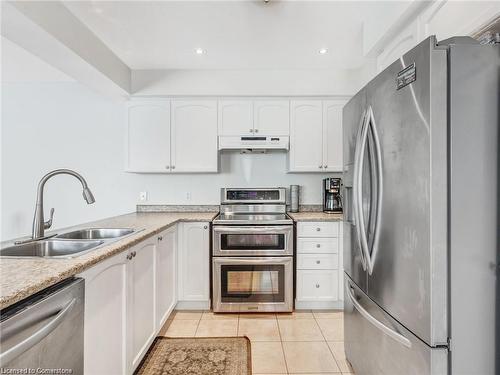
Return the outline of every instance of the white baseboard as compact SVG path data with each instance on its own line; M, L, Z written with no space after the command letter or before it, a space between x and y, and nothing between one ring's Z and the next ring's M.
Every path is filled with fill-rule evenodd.
M210 301L178 301L175 310L209 310L210 308Z
M343 310L344 303L340 300L336 301L296 301L295 304L295 309L321 310L322 309L338 309Z

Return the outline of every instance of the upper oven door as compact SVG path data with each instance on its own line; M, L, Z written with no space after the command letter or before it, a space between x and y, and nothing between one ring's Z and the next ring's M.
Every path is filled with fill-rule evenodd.
M280 226L277 225L273 226L213 226L213 256L288 256L293 255L293 225L286 225Z

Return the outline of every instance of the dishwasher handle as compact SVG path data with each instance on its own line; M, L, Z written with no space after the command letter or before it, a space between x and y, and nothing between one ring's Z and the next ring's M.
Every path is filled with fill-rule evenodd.
M74 297L70 302L63 307L49 322L30 336L0 354L0 363L4 365L20 355L38 343L57 328L71 311L77 301ZM20 330L23 330L21 326Z

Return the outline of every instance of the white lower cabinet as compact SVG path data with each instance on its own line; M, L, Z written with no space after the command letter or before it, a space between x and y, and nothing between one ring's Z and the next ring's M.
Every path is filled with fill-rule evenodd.
M128 291L127 306L127 331L130 335L128 340L129 346L129 373L133 372L143 357L156 334L155 309L155 265L157 245L157 239L153 237L131 248L128 254L133 257L129 260L127 272Z
M296 308L316 309L333 308L342 308L342 291L340 281L342 271L342 259L339 255L342 250L342 232L340 222L298 222L297 227L297 263L296 286Z
M127 337L126 333L127 317L127 271L128 265L127 254L123 253L114 256L85 271L78 276L85 279L85 305L84 338L84 374L89 375L119 375L127 373Z
M77 276L85 278L84 366L86 375L115 375L132 374L146 353L150 345L176 305L177 253L177 227L176 225L139 243L128 250L103 261ZM208 249L208 236L206 245Z
M174 226L164 231L158 235L158 245L156 255L156 268L155 272L156 276L156 330L159 331L162 327L175 306L177 301L177 268L176 264L177 260L177 250L176 227Z
M336 301L338 298L338 270L297 270L297 300L301 301L328 302Z
M206 309L210 307L210 273L209 232L210 228L208 222L184 222L179 225L179 253L178 268L179 272L178 283L178 307L184 309Z

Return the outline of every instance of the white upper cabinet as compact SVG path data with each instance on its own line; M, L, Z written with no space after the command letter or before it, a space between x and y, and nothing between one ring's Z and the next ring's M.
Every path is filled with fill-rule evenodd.
M342 172L343 164L343 155L342 120L342 111L345 101L323 101L323 170L330 172Z
M259 100L219 100L218 127L219 136L289 136L290 112L289 100L267 99Z
M128 108L127 160L126 165L126 171L142 173L167 173L188 172L195 173L218 172L217 121L217 102L213 100L186 100L172 101L153 99L155 100L132 101Z
M220 100L218 106L219 110L218 117L218 131L219 135L241 136L242 135L253 135L253 102L249 100Z
M291 101L290 136L289 167L289 171L296 172L300 172L323 171L323 158L322 141L323 137L322 122L322 102L317 100L307 100L303 101Z
M254 102L254 134L259 134L269 136L285 136L289 134L290 118L290 102L287 100L261 100Z
M126 170L132 172L163 172L167 171L170 165L170 101L152 100L150 101L131 102L127 109L128 113L127 142L127 151Z
M322 101L320 100L302 100L300 101L292 101L290 105L291 110L290 131L289 172L342 172L342 111L345 101L341 100Z
M217 172L218 168L217 125L217 102L213 100L196 101L192 100L180 101L172 101L171 108L171 172Z

